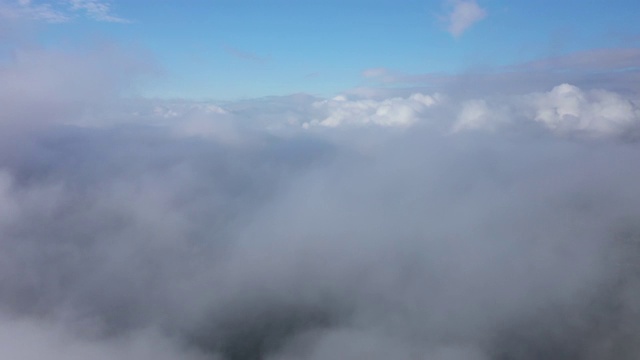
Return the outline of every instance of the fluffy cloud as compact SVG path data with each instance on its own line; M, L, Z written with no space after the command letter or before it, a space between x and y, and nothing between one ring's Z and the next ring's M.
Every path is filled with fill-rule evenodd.
M290 97L274 98L267 101L247 101L243 103L218 105L209 103L181 102L147 103L147 110L137 113L140 120L168 127L180 136L197 136L213 138L230 143L239 143L246 140L246 130L274 133L296 132L300 127L307 129L321 128L339 130L362 128L395 128L428 127L441 134L475 131L499 132L504 130L526 132L536 129L560 137L634 138L640 125L640 107L638 98L630 94L623 94L601 89L584 90L571 84L560 84L546 91L540 91L508 96L487 94L484 98L459 99L438 93L430 95L416 93L406 96L378 97L342 95L329 99L321 99L313 97Z
M453 127L453 131L458 131L468 129L486 128L494 123L493 119L491 117L492 115L489 110L485 100L472 100L464 103L463 105L457 121Z
M635 102L615 93L603 90L596 90L585 92L574 86L563 84L553 88L550 92L531 95L527 100L531 102L535 110L535 120L540 122L554 131L562 133L567 132L586 132L604 135L625 133L631 127L637 127L640 122L640 106Z
M450 13L446 15L447 29L454 37L459 37L469 28L487 16L486 10L480 7L475 0L447 0L446 5L451 7Z
M634 136L640 124L640 106L637 99L626 97L616 93L600 89L596 90L584 91L577 87L567 84L561 84L546 92L539 92L518 96L507 97L492 101L489 105L486 100L471 100L464 103L453 128L454 131L474 129L493 129L497 127L524 122L537 122L555 134L563 136L594 136L598 137L617 136Z
M313 106L323 114L325 114L323 118L304 123L305 127L320 125L320 126L335 127L343 125L364 125L371 124L385 126L408 126L418 121L425 110L437 104L439 100L439 95L431 96L417 93L405 98L391 98L380 101L369 99L353 100L349 100L344 96L339 96L329 100L325 100L314 103Z

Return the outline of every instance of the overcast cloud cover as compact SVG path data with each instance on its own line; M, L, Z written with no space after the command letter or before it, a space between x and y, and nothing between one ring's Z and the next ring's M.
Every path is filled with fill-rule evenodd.
M419 87L351 89L331 99L303 94L228 102L149 99L130 95L157 66L144 52L108 43L62 50L18 41L0 65L0 359L138 359L292 360L296 359L563 360L637 359L640 355L640 150L639 146L640 98L627 79L637 73L628 65L606 73L556 73L540 61L542 83L522 83L532 65L493 74L479 73L451 76L435 84L424 76ZM469 24L483 17L481 12L462 9ZM71 1L71 6L91 12L92 2ZM472 77L478 88L459 91ZM385 74L382 70L368 73L373 78Z

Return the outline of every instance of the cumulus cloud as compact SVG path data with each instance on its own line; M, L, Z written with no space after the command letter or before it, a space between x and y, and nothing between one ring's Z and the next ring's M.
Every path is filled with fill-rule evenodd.
M485 100L470 100L463 103L457 120L453 127L453 131L458 131L468 129L490 129L498 122L496 119L496 114L490 111Z
M531 95L531 100L535 108L535 120L543 123L548 127L559 132L570 131L587 131L601 134L624 133L632 126L637 126L640 119L640 109L637 103L612 92L601 90L596 90L585 93L578 88L567 84L563 84L553 88L549 93Z
M320 119L314 119L309 122L303 123L305 127L320 125L321 126L334 127L344 125L363 125L372 124L384 126L408 126L418 121L424 111L438 102L440 97L437 95L431 96L417 93L405 98L393 98L380 101L369 99L350 100L345 96L338 96L330 100L324 100L313 103L313 106L326 116Z
M163 359L268 360L381 359L491 360L638 359L639 349L640 239L640 168L632 165L640 155L637 139L638 95L561 83L518 94L488 93L472 97L417 91L401 96L344 95L328 100L304 94L222 103L138 99L127 96L131 80L144 73L146 60L124 56L117 50L100 48L81 52L21 51L0 71L0 125L3 129L0 156L0 358L32 359Z
M489 131L542 131L547 131L551 136L568 137L634 138L640 124L640 99L636 95L619 93L602 89L587 90L565 83L544 90L512 95L487 94L483 97L459 98L438 93L427 94L416 92L406 96L395 96L385 97L380 94L352 93L337 96L331 99L322 99L310 97L271 99L266 102L249 101L244 106L229 104L222 106L193 104L160 108L164 117L177 117L181 119L180 126L192 124L195 135L201 126L202 134L218 125L225 123L244 123L245 127L249 125L244 119L251 118L254 129L266 128L279 131L294 130L299 127L306 129L321 128L348 129L367 127L395 128L426 127L443 134L474 130ZM177 115L191 113L189 120ZM204 116L195 116L194 108L198 110ZM271 109L278 101L284 101L278 107Z
M558 135L607 137L608 136L634 136L640 124L640 105L637 97L628 97L612 92L600 89L585 91L575 86L568 84L561 84L546 92L537 92L519 96L503 97L488 104L484 99L469 100L463 104L453 129L455 131L475 129L493 129L497 127L520 122L536 122Z
M447 31L455 37L459 37L468 29L475 24L483 19L487 16L486 10L479 6L476 0L446 0L446 5L452 8L446 16L447 26Z

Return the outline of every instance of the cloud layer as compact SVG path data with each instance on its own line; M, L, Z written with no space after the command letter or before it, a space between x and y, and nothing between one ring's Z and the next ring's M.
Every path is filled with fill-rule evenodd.
M0 357L28 359L272 359L433 359L438 360L637 359L640 329L638 325L640 205L637 129L639 119L637 94L561 83L510 96L498 91L473 97L438 91L375 97L347 94L331 99L300 95L221 103L149 100L121 96L147 68L112 46L75 53L21 52L0 70L1 129L0 180Z

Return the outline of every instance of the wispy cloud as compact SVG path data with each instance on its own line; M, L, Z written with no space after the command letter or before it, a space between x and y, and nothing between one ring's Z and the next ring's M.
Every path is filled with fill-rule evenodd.
M70 6L70 10L75 11L85 11L88 16L94 19L99 21L110 22L116 22L125 23L130 21L121 17L117 16L113 14L111 8L111 4L105 1L101 0L67 0Z
M459 37L469 28L487 16L487 11L478 5L476 0L446 0L446 6L451 8L446 17L447 27L447 31L451 33L454 37Z
M379 82L384 83L390 83L395 82L398 78L404 75L396 71L388 68L382 67L372 68L366 69L362 71L361 76L369 81Z
M560 56L543 58L496 68L473 69L461 74L432 73L418 74L409 74L391 70L374 69L366 71L369 81L376 83L381 87L389 85L444 89L448 92L478 96L487 92L524 93L538 90L542 88L551 88L561 83L568 83L589 89L600 88L621 92L640 92L640 50L635 48L615 48L613 49L595 49L571 53Z
M513 67L513 69L528 70L572 71L593 71L597 72L601 71L633 69L640 70L640 48L615 48L613 49L593 49L571 53L561 56L552 57L524 63Z
M362 72L362 76L366 78L378 78L384 76L388 74L388 69L384 68L368 68L370 69L366 69Z
M231 46L227 45L223 45L223 50L228 54L236 58L256 62L267 62L270 58L267 56L261 56L255 53L247 51Z
M17 1L0 1L0 18L9 19L26 19L42 21L50 23L60 23L70 21L70 15L56 8L52 4L44 3L34 3L30 0L19 0Z
M312 72L305 75L306 80L307 79L311 79L318 78L321 74L322 73L315 71L317 72Z
M108 22L126 23L131 21L115 15L112 11L110 2L103 0L67 0L55 2L38 2L31 0L18 0L14 1L0 0L0 18L11 19L24 19L47 22L48 23L63 23L71 20L80 14L97 21Z

